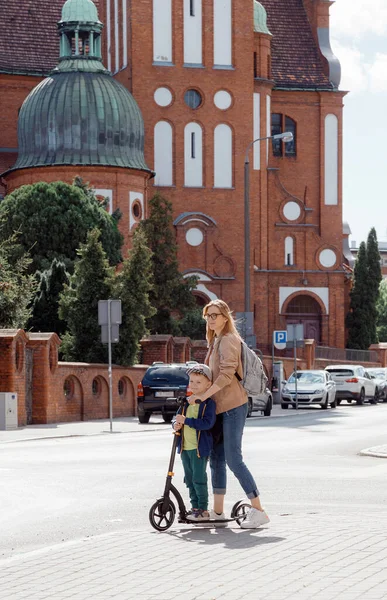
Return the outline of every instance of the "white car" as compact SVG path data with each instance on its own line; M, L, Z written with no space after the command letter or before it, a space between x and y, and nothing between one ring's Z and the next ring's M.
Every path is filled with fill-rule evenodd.
M286 383L282 391L281 406L283 409L287 409L289 405L296 406L296 377L297 379L297 396L299 405L320 404L322 409L327 409L329 405L334 409L336 406L336 386L332 378L328 372L323 370L301 370L293 373Z
M371 404L376 404L377 400L376 393L377 395L376 383L362 366L350 365L330 365L325 368L331 375L336 384L336 397L338 405L345 398L349 404L352 400L356 400L357 404L362 405L367 398Z

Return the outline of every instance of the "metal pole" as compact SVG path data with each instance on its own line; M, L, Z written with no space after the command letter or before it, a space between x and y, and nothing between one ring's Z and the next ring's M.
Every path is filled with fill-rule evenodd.
M249 161L247 155L246 157L244 167L244 206L245 250L245 312L250 313L250 226L249 203Z
M295 327L293 327L294 337L294 342L293 340L294 346L294 362L295 382L295 386L296 406L296 410L298 410L298 392L297 365L297 344L295 332Z
M112 389L112 358L111 335L111 298L108 301L108 363L109 363L108 367L109 389L109 408L110 428L110 432L113 432L113 412Z

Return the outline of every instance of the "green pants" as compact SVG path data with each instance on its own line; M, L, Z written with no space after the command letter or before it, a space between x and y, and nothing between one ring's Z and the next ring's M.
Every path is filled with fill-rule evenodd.
M184 479L185 483L189 490L189 494L192 508L207 510L208 506L208 492L206 468L207 468L208 457L197 457L197 450L183 450L181 456L185 475Z

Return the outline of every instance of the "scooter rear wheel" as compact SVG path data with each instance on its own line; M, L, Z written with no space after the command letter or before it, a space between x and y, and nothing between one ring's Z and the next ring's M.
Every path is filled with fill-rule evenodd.
M239 526L240 525L241 525L247 514L251 508L251 504L248 503L242 500L242 501L237 502L233 507L233 508L231 512L231 518L235 519Z
M176 510L175 506L171 500L168 500L167 508L166 511L163 511L163 507L164 499L160 498L154 503L150 509L149 514L149 521L153 528L159 531L165 531L170 528L173 523L175 518Z

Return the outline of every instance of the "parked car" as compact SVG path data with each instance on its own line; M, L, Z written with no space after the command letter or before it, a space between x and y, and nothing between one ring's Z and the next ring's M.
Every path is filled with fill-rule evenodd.
M247 417L251 417L253 411L261 411L264 416L270 416L272 411L273 403L273 399L271 391L267 388L262 394L255 396L248 396L248 410Z
M336 384L336 393L337 405L345 398L349 404L352 400L356 400L357 404L362 405L368 399L371 404L376 404L377 400L376 395L376 383L362 366L348 365L330 365L325 368L331 375Z
M376 393L377 398L383 402L387 402L387 368L371 368L366 370L371 377L371 379L375 380L376 388Z
M161 413L165 422L170 423L177 410L180 400L186 396L189 379L187 372L187 368L195 363L195 361L191 361L183 364L173 363L169 364L161 362L155 362L147 369L141 382L138 386L137 395L137 402L138 418L140 423L148 423L151 415L154 413Z
M293 373L286 383L282 390L281 407L288 410L289 405L296 407L296 378L297 380L297 388L298 404L303 405L320 404L321 408L327 409L329 405L334 409L336 406L336 386L332 378L328 372L323 370L301 370Z

